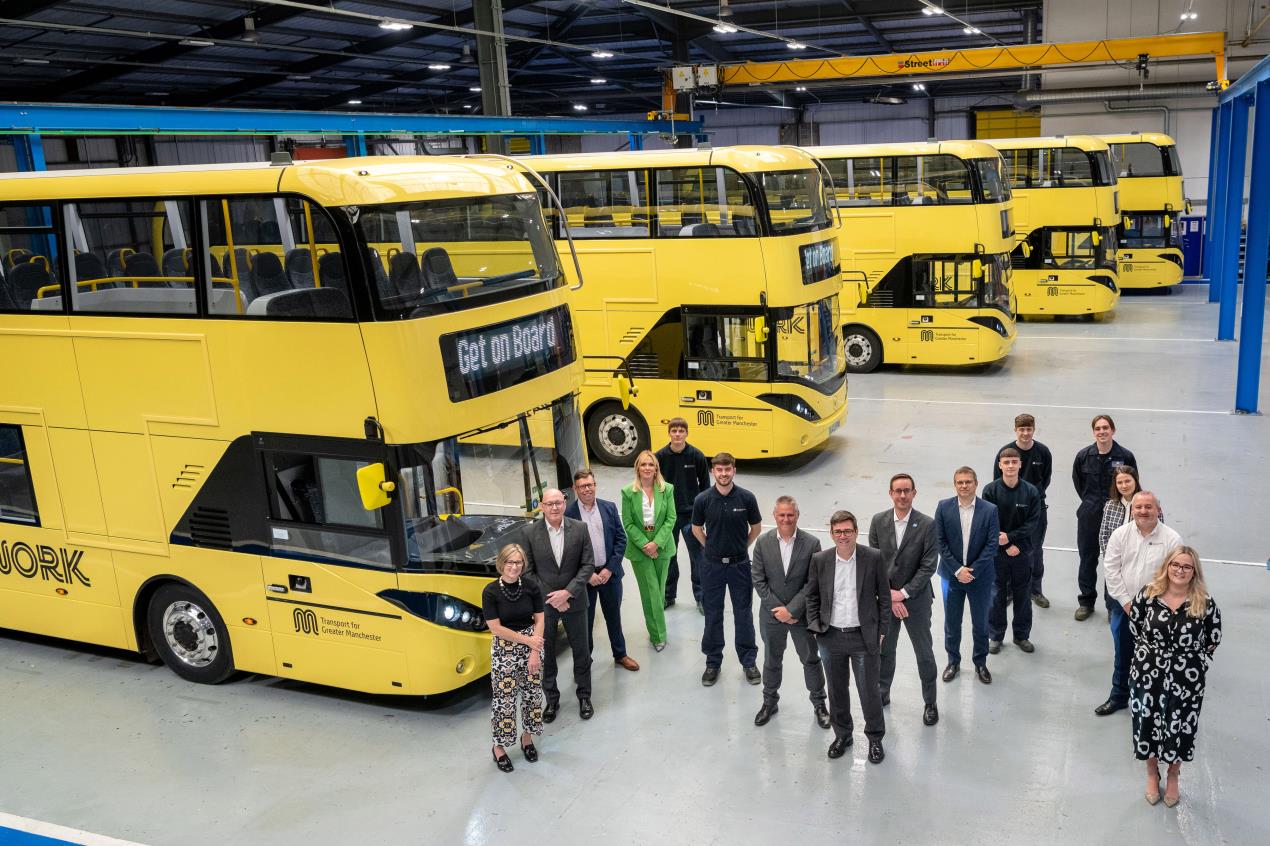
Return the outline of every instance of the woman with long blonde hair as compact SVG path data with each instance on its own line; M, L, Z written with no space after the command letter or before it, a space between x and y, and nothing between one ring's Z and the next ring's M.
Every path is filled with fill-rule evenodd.
M676 514L673 485L663 479L656 456L651 450L644 450L635 458L635 481L621 490L621 516L627 539L625 557L631 563L639 589L647 628L654 650L661 652L667 644L665 616L665 591L670 561L675 552L674 529Z
M1206 586L1198 553L1191 547L1183 545L1170 550L1151 581L1133 600L1130 617L1134 648L1130 672L1130 698L1135 756L1147 763L1146 801L1153 805L1161 801L1159 763L1162 759L1168 765L1164 804L1173 808L1180 799L1179 777L1182 761L1192 761L1208 665L1221 639L1220 613Z

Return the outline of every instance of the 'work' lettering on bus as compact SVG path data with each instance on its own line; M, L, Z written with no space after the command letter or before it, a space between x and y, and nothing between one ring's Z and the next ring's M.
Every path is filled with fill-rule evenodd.
M7 541L0 541L0 576L14 573L25 578L70 584L76 581L86 587L91 587L91 581L79 568L83 555L83 550L70 550L43 545L31 545L24 542L11 543Z

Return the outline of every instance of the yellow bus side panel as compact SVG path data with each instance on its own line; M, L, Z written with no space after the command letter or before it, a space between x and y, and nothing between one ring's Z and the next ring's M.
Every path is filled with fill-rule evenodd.
M1161 257L1171 254L1181 258L1181 251L1174 248L1158 249L1133 248L1118 251L1118 276L1119 284L1122 289L1145 289L1171 286L1181 283L1183 276L1182 266Z
M158 493L165 535L170 533L188 508L193 498L228 447L226 442L180 437L150 437L149 442L153 457Z
M49 428L47 432L57 484L61 497L61 505L66 531L70 532L103 536L107 535L107 527L90 436L86 430ZM50 505L41 502L42 511Z
M164 527L159 502L152 458L146 436L142 435L104 431L93 431L91 438L108 531L111 537L163 544L168 535Z
M81 428L86 427L86 418L79 388L74 355L65 316L23 315L21 319L22 329L0 329L0 411L29 411L38 409L43 413L45 425Z
M892 211L879 210L851 214L849 222L844 223L844 230L850 230L846 235L848 242L843 245L844 264L849 264L848 257L867 256L876 254L889 255L894 253L896 248L895 215Z
M659 289L653 249L644 242L634 242L629 246L610 240L600 244L589 243L584 239L575 239L574 243L586 282L581 289L572 295L574 308L592 310L603 308L606 303L643 303L654 304L658 301ZM576 284L576 273L570 261L562 261L571 284ZM567 242L558 242L566 253L568 248Z

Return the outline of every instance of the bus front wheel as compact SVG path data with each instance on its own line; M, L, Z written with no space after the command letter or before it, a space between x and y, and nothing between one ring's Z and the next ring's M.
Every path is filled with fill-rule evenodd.
M850 326L844 329L844 346L848 371L854 373L865 373L872 372L882 363L883 353L881 341L874 332L864 326Z
M184 584L168 584L158 589L150 601L147 614L148 631L152 644L166 665L182 678L196 683L217 684L229 677L234 670L227 627L211 601L198 590Z
M612 466L633 466L636 457L641 451L649 448L650 440L646 424L640 415L632 409L623 409L620 404L610 402L597 407L591 414L588 421L588 442L593 452L604 464Z

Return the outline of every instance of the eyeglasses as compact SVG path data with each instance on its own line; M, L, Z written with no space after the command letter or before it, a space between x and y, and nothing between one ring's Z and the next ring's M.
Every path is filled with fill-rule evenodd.
M594 489L597 485L593 482L580 482L575 484L575 490L585 490Z
M553 508L558 507L564 507L566 503L562 500L555 500L551 501L545 501L540 504L545 508L549 507Z
M1174 563L1169 564L1170 569L1176 572L1185 573L1193 572L1195 568L1191 565Z
M890 491L894 494L899 495L911 495L914 493L914 489L910 488L894 488Z
M856 534L858 530L853 528L854 529L835 529L831 530L831 535L835 537L845 537Z
M511 566L518 566L523 567L524 563L523 559L509 559L504 562L504 567Z

